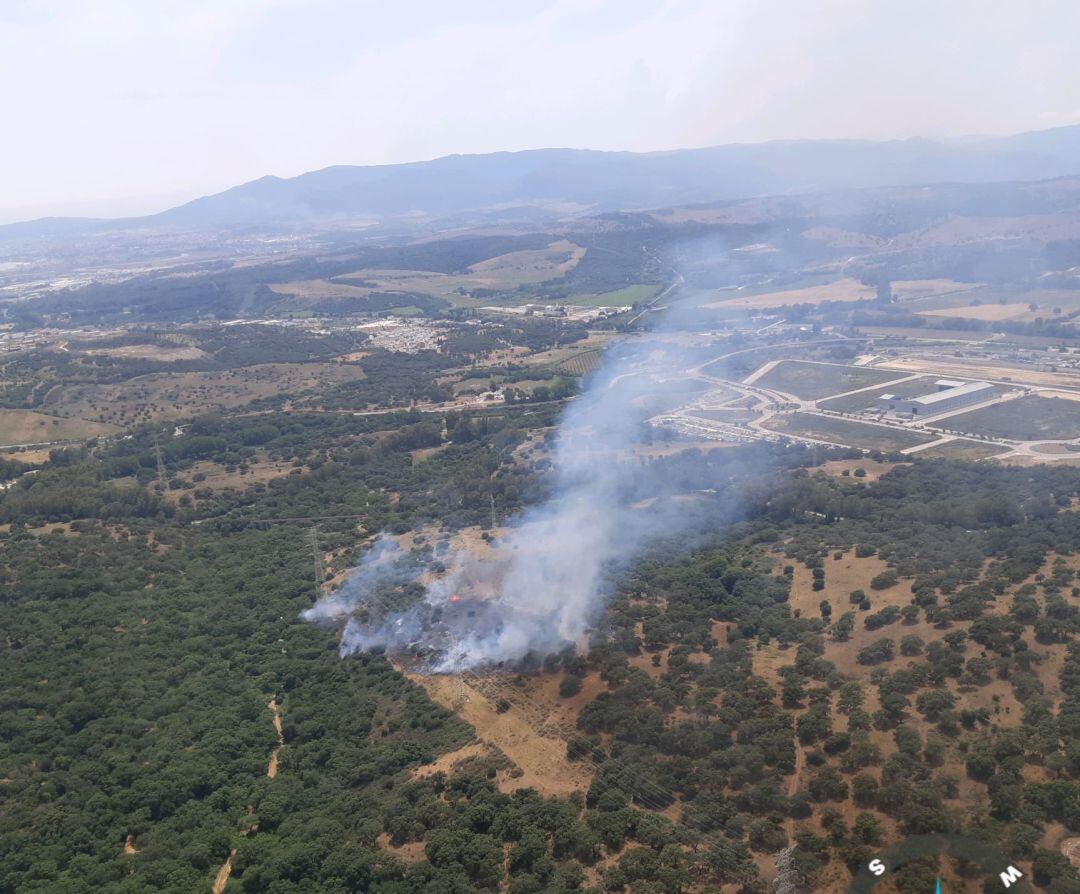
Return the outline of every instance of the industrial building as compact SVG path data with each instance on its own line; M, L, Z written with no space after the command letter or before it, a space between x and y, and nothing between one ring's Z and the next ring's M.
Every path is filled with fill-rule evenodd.
M992 399L996 394L995 385L985 382L963 382L955 380L943 379L935 382L936 391L915 397L904 397L886 393L877 398L878 410L904 415L919 416L931 416Z

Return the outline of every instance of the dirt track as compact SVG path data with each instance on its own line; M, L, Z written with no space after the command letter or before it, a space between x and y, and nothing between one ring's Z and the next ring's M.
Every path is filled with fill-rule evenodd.
M277 735L278 741L278 745L271 751L268 764L267 773L268 778L272 778L276 777L278 770L278 754L284 744L282 723L281 720L281 710L275 699L271 699L268 703L268 707L273 713L273 722Z

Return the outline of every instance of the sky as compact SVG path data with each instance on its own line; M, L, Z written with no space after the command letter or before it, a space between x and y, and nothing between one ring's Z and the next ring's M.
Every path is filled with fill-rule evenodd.
M5 134L0 139L0 222L57 214L114 216L155 211L268 174L290 176L335 164L381 164L468 153L556 146L646 151L772 139L949 137L1030 130L1080 123L1079 3L1069 0L410 0L0 0L0 85Z

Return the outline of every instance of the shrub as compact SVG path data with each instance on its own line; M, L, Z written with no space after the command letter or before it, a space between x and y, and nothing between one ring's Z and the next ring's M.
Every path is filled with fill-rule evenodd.
M872 590L881 590L888 589L896 585L899 581L899 577L896 571L892 569L887 569L874 577L869 584Z
M570 698L579 694L582 689L582 680L579 676L573 675L565 675L561 681L559 687L559 693L562 698Z

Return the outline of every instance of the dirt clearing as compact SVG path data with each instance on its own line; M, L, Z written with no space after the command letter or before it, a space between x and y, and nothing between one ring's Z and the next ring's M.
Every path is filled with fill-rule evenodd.
M279 767L278 756L281 749L284 745L283 730L281 718L281 709L275 699L271 699L266 706L273 712L273 723L279 744L271 751L268 763L267 773L267 777L272 779L276 777Z
M503 752L522 772L517 778L507 778L503 783L506 790L531 787L545 795L564 795L588 789L591 779L587 768L567 761L565 739L540 735L533 720L526 717L521 708L515 705L500 713L492 700L479 692L459 676L435 676L406 674L411 681L423 686L433 700L456 713L477 731L478 746L491 745Z

